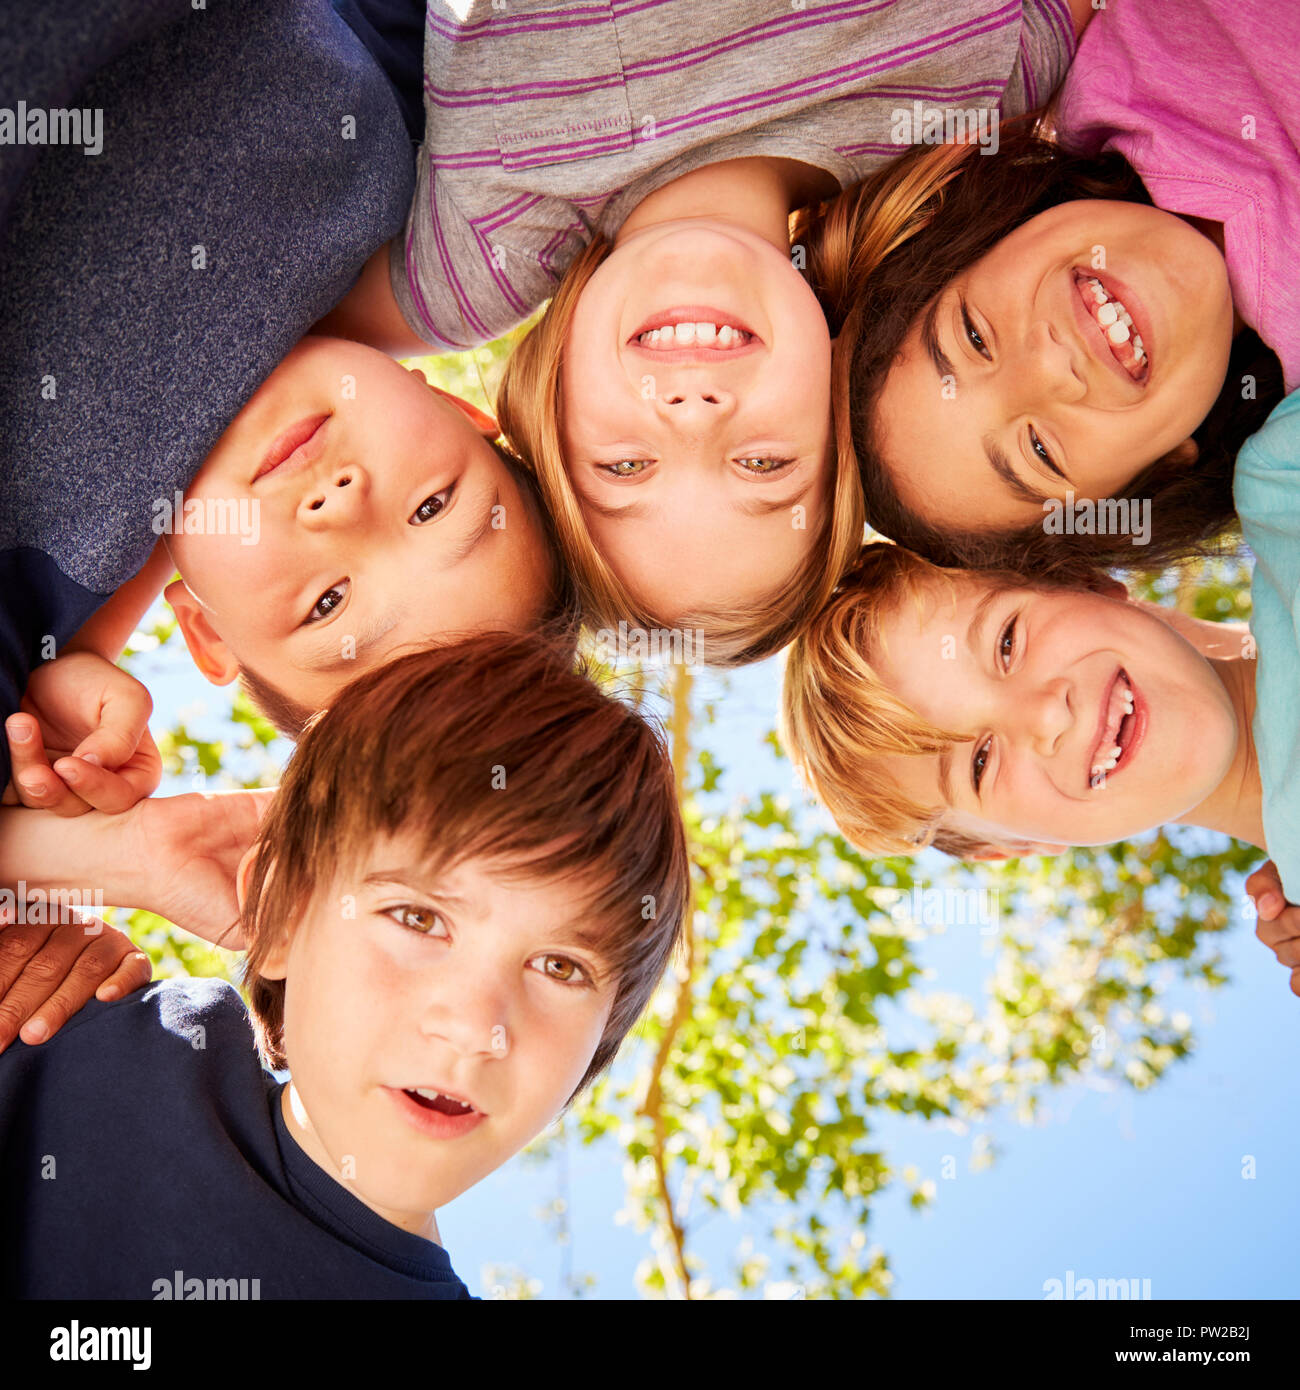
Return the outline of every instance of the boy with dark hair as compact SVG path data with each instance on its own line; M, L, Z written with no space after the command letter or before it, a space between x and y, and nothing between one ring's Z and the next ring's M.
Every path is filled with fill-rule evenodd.
M112 1005L93 1002L40 1048L16 1043L0 1056L0 1183L6 1228L0 1289L20 1297L227 1297L231 1286L251 1297L467 1297L438 1241L436 1211L523 1147L610 1062L668 964L689 900L688 862L671 766L662 739L633 711L572 670L566 656L534 637L488 636L408 655L365 675L308 728L239 877L250 1008L223 981L167 981ZM119 816L0 811L36 868L70 848L103 866L110 901L130 892L129 876L168 802L146 799ZM141 875L159 907L175 887L165 862ZM288 1082L263 1066L289 1066Z

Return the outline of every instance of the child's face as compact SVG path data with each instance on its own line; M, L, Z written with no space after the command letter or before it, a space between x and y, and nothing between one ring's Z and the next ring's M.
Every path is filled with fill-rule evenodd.
M484 435L496 433L489 418L428 388L423 379L377 351L343 340L309 336L291 351L231 424L186 493L185 510L205 520L200 532L172 534L170 548L187 590L172 593L191 648L208 678L224 683L246 665L300 704L319 709L346 682L401 647L492 628L525 629L537 620L550 579L546 545L526 499ZM224 509L248 523L241 537L235 525L206 524Z
M584 914L574 885L508 879L497 866L474 859L427 883L415 848L399 839L377 843L363 862L320 893L292 932L287 951L265 969L286 978L285 1051L305 1116L285 1116L307 1153L393 1224L424 1233L431 1213L489 1174L543 1130L561 1110L590 1065L617 989L595 946L581 936ZM416 1089L456 1096L474 1110L443 1114Z
M976 576L957 576L952 598L941 580L927 585L920 608L905 598L883 625L883 640L873 658L884 682L918 714L940 728L969 736L942 755L890 758L887 769L904 791L926 805L949 807L943 824L998 846L1021 842L1042 847L1109 844L1180 817L1205 800L1224 778L1236 747L1237 725L1231 702L1214 669L1162 621L1125 601L1082 591L996 590ZM1105 768L1117 745L1121 750L1114 768Z
M904 505L931 524L964 530L1013 528L1042 521L1044 500L1067 495L1096 500L1121 493L1143 468L1187 439L1208 413L1224 381L1231 343L1233 308L1224 259L1212 242L1178 216L1137 204L1086 199L1059 205L1024 223L943 290L931 309L914 324L882 389L875 415L883 459ZM1134 328L1122 324L1119 307L1098 304L1092 279L1130 315ZM1128 342L1112 345L1106 334L1128 331ZM1134 353L1134 334L1142 339L1143 359Z
M628 236L598 268L579 299L566 343L562 377L563 444L569 473L593 541L622 582L646 607L669 620L694 609L753 602L796 568L816 532L831 480L830 339L824 314L789 257L755 234L725 222L694 219L659 224ZM711 325L712 337L684 342L679 322ZM658 344L647 340L654 329L664 334Z

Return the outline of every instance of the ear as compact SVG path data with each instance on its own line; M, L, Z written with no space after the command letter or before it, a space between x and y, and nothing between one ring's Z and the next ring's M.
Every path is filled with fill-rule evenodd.
M288 930L281 924L275 928L276 938L259 963L257 974L265 979L284 979L287 974L287 960L290 942ZM238 905L242 915L245 906L251 874L256 865L261 848L260 844L254 844L244 853L236 872L235 885ZM274 870L274 863L267 871L264 886L269 883Z
M1190 436L1165 454L1162 461L1176 468L1190 468L1197 462L1199 455L1199 448L1195 440Z
M986 845L973 850L965 851L961 854L961 859L977 862L999 862L1011 859L1041 855L1054 856L1066 850L1070 846L1041 842L1019 841L1000 846Z
M163 595L174 611L187 646L195 664L208 681L215 685L227 685L239 675L239 664L212 624L200 603L182 580L174 580L166 588Z
M1130 597L1129 591L1123 583L1112 576L1103 572L1099 572L1094 576L1089 576L1088 587L1091 591L1109 599L1122 602L1129 601Z
M464 399L430 384L426 381L428 387L460 412L473 426L476 430L490 440L495 440L500 433L500 428L495 418ZM416 372L423 378L423 374Z

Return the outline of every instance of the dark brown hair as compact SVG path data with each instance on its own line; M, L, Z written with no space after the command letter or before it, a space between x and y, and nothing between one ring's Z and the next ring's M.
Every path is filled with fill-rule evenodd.
M687 850L671 764L662 735L625 703L605 693L575 668L568 654L538 637L486 634L455 644L408 654L360 677L306 727L260 835L242 914L247 941L246 980L258 1044L269 1064L283 1067L284 982L258 975L280 927L299 918L317 891L327 891L321 868L353 864L378 835L417 836L430 876L476 856L538 883L573 878L604 962L617 980L616 995L601 1039L579 1090L606 1068L653 993L678 940L690 897Z
M1084 198L1153 203L1138 174L1117 151L1084 158L1037 135L1037 113L1003 125L998 153L986 156L974 145L916 146L882 171L806 216L803 232L809 243L809 270L841 353L832 396L836 413L847 412L870 527L942 565L976 568L1008 568L1027 573L1095 567L1148 571L1210 550L1209 542L1233 524L1232 476L1237 451L1283 396L1279 360L1249 328L1236 335L1223 387L1212 409L1194 433L1196 460L1184 446L1150 464L1128 484L1124 497L1151 500L1151 544L1135 547L1128 536L1048 535L1040 523L1008 533L941 529L912 514L899 497L879 445L874 415L880 392L911 327L947 285L1024 222L1059 204ZM1241 399L1246 377L1253 378L1254 399Z

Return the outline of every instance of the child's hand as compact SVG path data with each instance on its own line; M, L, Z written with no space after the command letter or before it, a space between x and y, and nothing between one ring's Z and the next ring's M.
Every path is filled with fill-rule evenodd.
M43 664L33 672L19 710L6 723L13 778L4 793L3 802L53 811L62 816L76 816L92 809L118 814L153 792L161 779L161 759L147 726L153 703L144 685L98 654L80 650Z
M1271 859L1246 880L1245 889L1255 900L1258 917L1256 933L1260 940L1274 952L1279 962L1291 970L1291 991L1300 996L1300 907L1286 903L1278 871Z
M93 918L59 925L22 923L0 924L0 1052L19 1036L28 1044L38 1044L50 1037L93 996L104 1001L119 998L149 983L153 965L126 935ZM5 916L13 917L13 909L6 909Z

